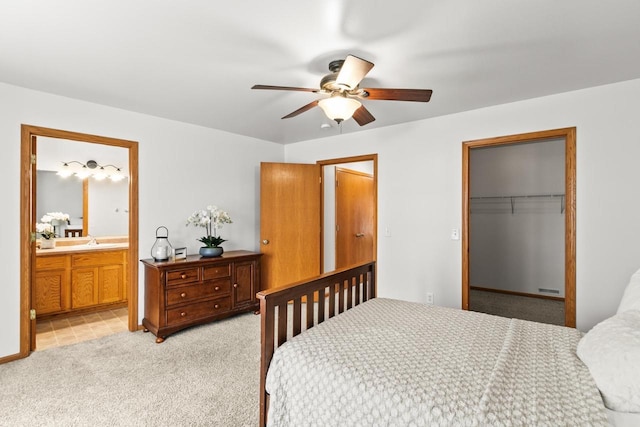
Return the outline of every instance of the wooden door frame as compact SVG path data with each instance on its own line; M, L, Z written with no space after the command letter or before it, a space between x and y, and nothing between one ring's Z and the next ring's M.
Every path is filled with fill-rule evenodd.
M31 244L31 233L35 226L35 216L31 213L34 201L31 194L32 173L31 141L33 137L44 137L64 139L126 148L128 152L129 164L129 223L128 280L128 327L130 331L138 330L138 142L120 139L22 124L21 130L20 225L20 352L16 358L27 357L31 351L31 335L36 332L32 329L29 314L31 308L33 265L35 258L35 244Z
M373 196L374 208L373 231L374 235L373 244L373 261L377 261L378 226L378 220L377 216L378 206L378 154L368 154L366 155L362 155L350 157L330 159L317 161L316 164L320 165L322 171L324 166L369 161L373 161L373 166L374 192ZM324 235L324 212L325 206L324 191L321 191L321 202L320 206L321 212L321 223L322 235ZM324 240L322 237L320 244L321 262L320 269L324 272Z
M462 306L463 310L469 310L469 255L470 199L470 149L477 148L531 142L540 142L545 140L563 138L565 142L565 325L576 328L576 127L570 127L543 131L497 137L463 142L462 164L462 215L463 219L462 226Z

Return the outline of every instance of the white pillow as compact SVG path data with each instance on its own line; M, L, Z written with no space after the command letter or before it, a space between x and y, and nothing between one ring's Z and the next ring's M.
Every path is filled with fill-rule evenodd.
M577 354L589 369L600 391L606 407L613 410L625 412L640 412L640 310L629 310L614 316L598 324L581 339L577 348Z
M630 281L625 290L617 311L618 314L628 310L640 310L640 270L632 275Z

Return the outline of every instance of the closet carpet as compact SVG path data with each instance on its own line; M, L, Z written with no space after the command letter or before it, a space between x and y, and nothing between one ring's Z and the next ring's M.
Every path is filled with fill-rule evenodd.
M514 295L471 289L469 300L470 310L485 313L506 317L564 326L565 322L564 306L564 302L554 300Z

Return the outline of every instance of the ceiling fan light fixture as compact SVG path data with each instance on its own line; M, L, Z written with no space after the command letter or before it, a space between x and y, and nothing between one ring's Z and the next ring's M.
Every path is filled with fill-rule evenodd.
M362 104L356 99L346 97L343 93L336 93L330 97L319 101L318 105L324 112L329 119L334 120L339 123L352 117L356 110L361 107Z

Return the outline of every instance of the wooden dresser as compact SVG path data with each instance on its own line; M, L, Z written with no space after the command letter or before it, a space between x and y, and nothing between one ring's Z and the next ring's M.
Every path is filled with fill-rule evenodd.
M157 337L156 342L161 344L168 335L188 327L209 322L247 311L258 311L259 305L255 295L260 291L260 258L262 254L245 251L230 251L217 258L204 258L199 255L189 255L186 260L155 262L151 259L141 260L145 270L145 314L143 322L146 331L150 331Z

